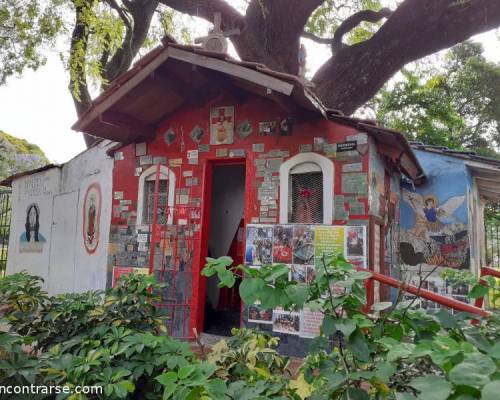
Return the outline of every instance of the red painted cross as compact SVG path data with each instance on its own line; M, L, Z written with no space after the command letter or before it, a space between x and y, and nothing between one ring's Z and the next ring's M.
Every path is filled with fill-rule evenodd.
M228 115L226 115L225 108L220 108L219 111L219 115L214 117L212 117L211 123L214 124L227 122L231 122L232 118L232 116Z

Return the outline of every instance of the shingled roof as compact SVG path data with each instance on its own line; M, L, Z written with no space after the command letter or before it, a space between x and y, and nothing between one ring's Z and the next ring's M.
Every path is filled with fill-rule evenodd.
M412 180L418 180L424 177L424 173L407 141L401 133L378 127L374 122L343 116L340 111L326 108L313 92L314 85L305 79L293 75L271 70L263 64L237 60L227 55L208 51L196 46L188 46L165 42L138 61L134 67L119 77L99 96L94 100L92 105L73 126L74 130L118 142L126 143L155 137L158 125L166 118L187 102L196 102L200 104L224 90L236 93L245 91L271 100L297 121L320 117L353 127L374 137L377 142L394 148L390 155L393 162Z

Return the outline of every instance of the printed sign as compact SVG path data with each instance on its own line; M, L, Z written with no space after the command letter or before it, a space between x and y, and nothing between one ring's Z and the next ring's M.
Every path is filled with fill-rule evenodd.
M356 150L357 146L357 141L345 141L347 142L339 143L337 145L337 152L345 152L352 151Z

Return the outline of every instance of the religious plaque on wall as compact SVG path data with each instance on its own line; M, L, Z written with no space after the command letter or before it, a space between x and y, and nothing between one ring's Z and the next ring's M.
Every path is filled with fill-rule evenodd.
M232 144L234 135L234 107L230 106L223 107L218 107L210 109L210 144L215 145L228 144Z
M88 254L94 254L99 244L100 228L101 200L102 201L101 189L99 183L95 182L88 186L84 199L83 206L83 239L85 248Z

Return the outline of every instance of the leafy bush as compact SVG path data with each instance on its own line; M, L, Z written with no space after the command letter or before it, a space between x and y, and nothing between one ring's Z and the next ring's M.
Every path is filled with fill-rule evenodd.
M151 277L139 275L123 276L115 288L107 291L49 296L41 289L41 279L22 273L0 279L0 313L7 314L0 322L9 325L9 332L0 332L0 385L56 385L72 387L79 385L101 386L104 392L99 395L58 395L57 399L206 399L309 400L343 399L436 400L497 399L500 388L500 324L497 315L485 320L462 313L453 315L444 309L431 314L411 309L411 302L376 303L367 314L365 284L370 273L356 270L340 255L325 259L316 272L316 279L309 285L288 280L288 267L282 265L264 266L258 270L242 266L233 266L230 258L208 259L203 274L207 276L218 274L222 286L233 286L240 271L247 275L240 285L240 295L247 305L259 300L264 308L280 306L288 311L305 307L324 312L320 335L312 340L309 352L295 377L288 372L289 360L276 352L278 339L262 332L245 329L233 329L233 336L214 345L210 352L199 357L192 352L188 343L179 341L165 334L163 321L154 305L160 288ZM465 276L456 276L457 281L467 279L472 288L478 283Z
M259 269L233 265L228 258L210 259L202 273L206 276L218 275L222 286L232 284L233 280L229 275L242 271L246 277L240 285L240 295L247 305L259 300L264 308L280 306L288 310L299 309L305 306L313 310L321 310L324 314L320 335L312 341L309 353L301 368L301 375L291 384L302 398L318 399L386 399L409 400L481 399L490 400L497 399L500 386L500 349L497 317L477 321L478 317L462 313L453 315L444 309L434 313L411 309L412 302L385 302L374 304L370 313L365 313L366 304L365 279L371 275L363 271L357 271L340 255L324 258L321 267L316 269L316 279L309 285L289 281L287 276L288 268L284 265L265 266ZM473 286L478 293L485 291L476 287L477 279Z

